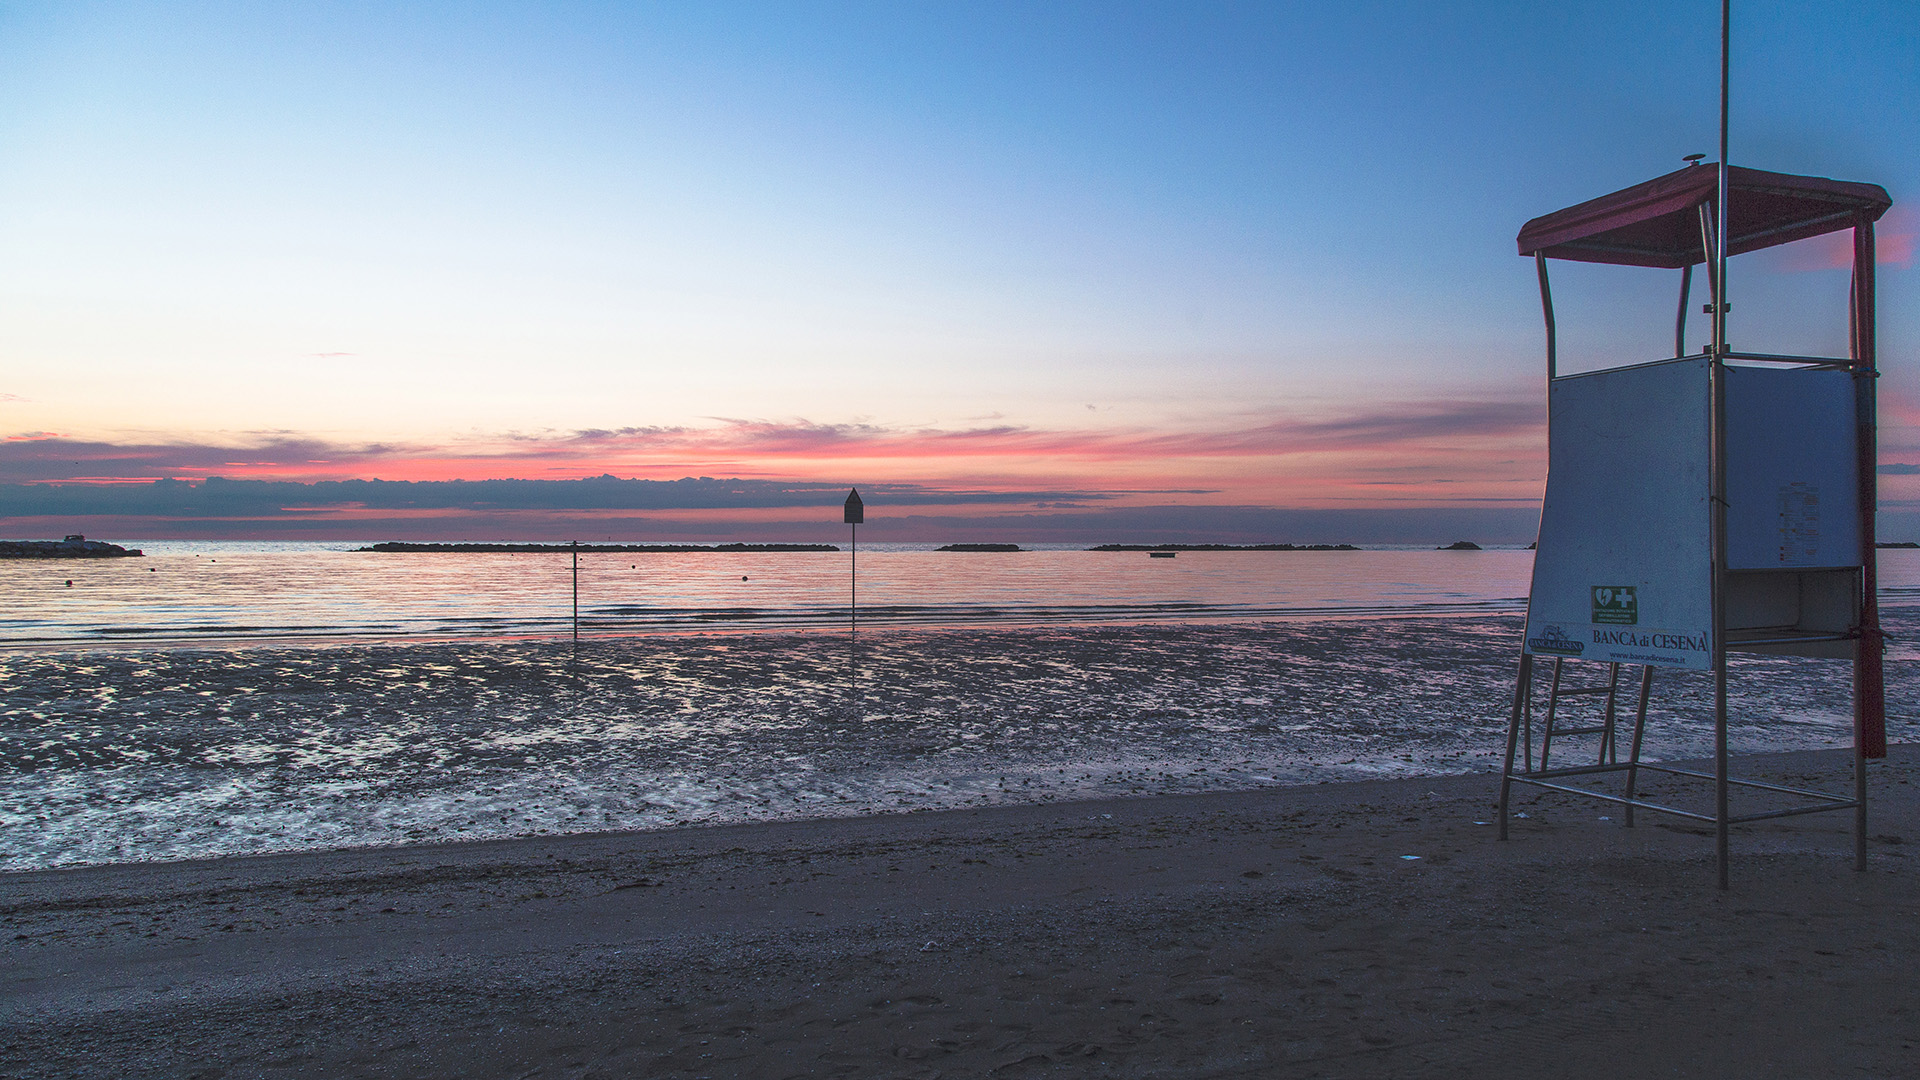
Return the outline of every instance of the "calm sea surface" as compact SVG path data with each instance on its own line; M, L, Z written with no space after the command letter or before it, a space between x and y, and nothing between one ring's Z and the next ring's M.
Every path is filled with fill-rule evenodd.
M146 559L0 564L7 603L0 656L0 869L871 813L1488 770L1502 742L1530 556L1526 551L1186 552L1173 559L1067 550L977 555L884 547L859 553L861 633L846 632L847 554L584 556L580 576L582 644L570 645L571 573L566 556L359 554L335 546L147 543ZM1735 752L1841 746L1848 740L1848 664L1742 656L1733 662ZM1890 737L1912 740L1920 681L1920 551L1884 552ZM1694 757L1710 752L1710 679L1661 672L1649 728L1650 757Z
M0 614L0 642L307 636L535 636L571 633L573 572L568 554L367 553L350 550L359 545L127 542L148 552L139 559L0 562L0 587L9 602ZM859 618L866 626L1079 623L1120 620L1229 619L1516 611L1523 608L1531 557L1527 551L1181 552L1177 558L1060 549L1005 553L951 553L889 544L860 550L857 569ZM585 554L579 560L579 614L584 634L723 627L784 629L843 626L849 617L850 555L843 553Z

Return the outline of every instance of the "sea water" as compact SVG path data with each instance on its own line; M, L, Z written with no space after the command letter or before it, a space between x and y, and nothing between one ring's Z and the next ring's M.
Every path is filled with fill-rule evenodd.
M564 556L370 555L305 546L157 546L152 560L7 566L17 638L43 641L0 652L0 869L842 815L1479 771L1496 768L1511 691L1528 552L1185 552L1175 559L1078 551L966 554L904 549L861 551L862 630L845 626L846 554L585 556L582 562L583 641L571 643L571 568ZM1735 752L1841 746L1848 740L1848 664L1742 656L1733 663ZM1891 737L1913 737L1915 553L1892 550L1885 561ZM1700 675L1658 674L1648 752L1667 759L1710 753L1711 682Z
M879 545L853 550L815 552L582 553L576 567L571 553L391 553L356 551L357 544L127 541L147 554L121 560L0 560L0 590L10 601L0 613L0 643L343 636L423 637L571 635L577 597L580 630L590 635L727 626L784 629L846 626L857 595L857 618L869 626L952 625L1513 611L1522 608L1532 556L1527 551L1186 551L1171 559L1055 547L1017 552L942 552L925 545Z

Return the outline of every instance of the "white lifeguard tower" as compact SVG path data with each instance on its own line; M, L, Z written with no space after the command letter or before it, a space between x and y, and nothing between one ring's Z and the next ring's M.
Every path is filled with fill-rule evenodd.
M1828 810L1854 810L1855 868L1865 868L1866 759L1885 754L1882 654L1875 577L1875 448L1874 225L1891 201L1878 185L1696 163L1668 175L1529 221L1518 236L1519 254L1535 258L1545 321L1549 425L1549 468L1500 792L1500 839L1506 839L1512 786L1518 783L1621 803L1628 826L1636 807L1714 823L1720 885L1727 883L1730 824ZM1832 793L1729 777L1727 748L1727 654L1736 651L1847 659L1853 663L1854 791ZM1853 231L1850 354L1844 358L1736 352L1726 344L1725 258L1842 230ZM1673 356L1574 374L1559 372L1548 266L1550 258L1679 270ZM1659 666L1714 673L1715 768L1709 773L1641 760L1653 671ZM1653 803L1639 797L1636 784L1645 769L1714 782L1712 812ZM1713 334L1701 351L1686 349L1693 265L1705 263ZM1623 664L1641 667L1629 749L1623 758L1615 735ZM1733 816L1729 811L1729 785L1763 792L1778 805ZM1566 721L1568 698L1599 698L1599 715L1583 724ZM1552 661L1535 756L1536 667ZM1573 763L1560 739L1597 735L1598 752ZM1562 680L1592 665L1604 665L1599 681L1575 688ZM1601 789L1614 773L1625 774L1622 787Z

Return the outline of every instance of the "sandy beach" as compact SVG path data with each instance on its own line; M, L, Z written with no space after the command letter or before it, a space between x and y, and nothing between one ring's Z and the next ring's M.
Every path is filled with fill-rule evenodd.
M1920 748L1904 744L1872 769L1870 869L1855 874L1845 813L1753 824L1736 831L1733 889L1712 888L1711 839L1693 824L1655 817L1628 831L1605 805L1522 791L1511 843L1493 839L1494 778L1478 775L672 830L52 870L0 877L7 946L0 1057L6 1076L222 1077L1021 1076L1205 1077L1602 1076L1769 1077L1909 1075L1920 1052L1920 907L1920 802L1910 781ZM1844 753L1802 752L1741 759L1742 774L1845 787Z

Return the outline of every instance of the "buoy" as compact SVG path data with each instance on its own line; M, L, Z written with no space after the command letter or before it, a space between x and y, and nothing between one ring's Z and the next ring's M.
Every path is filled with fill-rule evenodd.
M74 584L71 579L65 581L66 587L70 587Z

